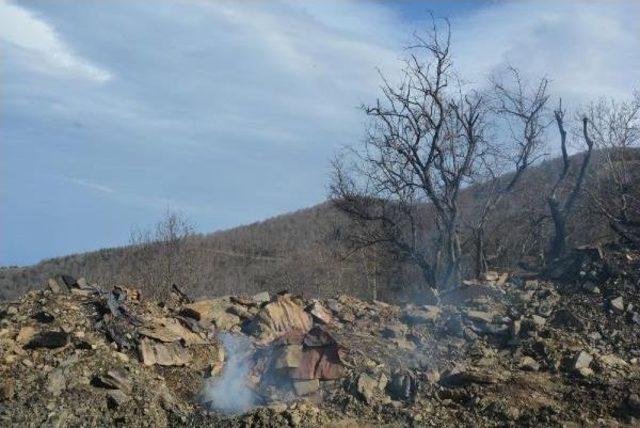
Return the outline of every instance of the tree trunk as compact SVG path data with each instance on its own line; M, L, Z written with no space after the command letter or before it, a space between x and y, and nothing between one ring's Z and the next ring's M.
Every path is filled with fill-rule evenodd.
M550 198L549 205L554 225L554 238L551 245L549 257L552 262L564 253L566 246L566 220L559 208L556 200Z

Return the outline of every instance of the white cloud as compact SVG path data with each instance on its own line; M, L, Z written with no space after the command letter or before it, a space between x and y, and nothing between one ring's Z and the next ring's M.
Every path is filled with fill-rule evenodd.
M537 1L498 2L455 21L454 34L454 49L459 69L476 81L481 81L498 68L508 63L517 67L529 77L548 76L552 81L552 94L580 103L601 96L626 97L640 84L640 25L640 2L632 1L589 2L583 1Z
M110 80L112 76L109 72L90 63L75 55L67 45L61 41L52 27L45 22L39 19L30 12L5 0L0 0L0 40L1 40L21 49L23 57L32 68L42 72L55 73L63 73L100 82Z

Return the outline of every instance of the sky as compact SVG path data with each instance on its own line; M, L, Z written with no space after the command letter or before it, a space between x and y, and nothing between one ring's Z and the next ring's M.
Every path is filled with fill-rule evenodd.
M28 265L50 257L127 244L131 229L150 227L169 209L182 213L204 233L249 223L326 200L331 157L343 146L360 142L364 134L364 117L358 106L374 101L379 92L378 69L388 76L395 76L413 32L424 28L429 10L452 21L454 64L471 83L482 85L491 74L511 63L532 78L546 75L552 80L551 92L573 107L605 94L622 99L640 85L640 1L493 1L427 2L352 1L92 0L20 1L0 0L0 265Z

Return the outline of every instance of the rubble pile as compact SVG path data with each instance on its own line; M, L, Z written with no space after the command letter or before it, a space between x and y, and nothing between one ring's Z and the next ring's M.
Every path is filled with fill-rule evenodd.
M67 276L52 278L43 290L31 292L17 301L0 303L0 425L5 426L438 426L637 426L640 422L640 251L582 249L551 279L515 272L488 272L484 279L465 281L458 287L434 295L430 305L395 305L340 295L332 299L307 299L284 292L274 295L264 292L254 296L229 296L194 302L175 286L173 298L166 302L147 301L137 290L117 286L110 291Z

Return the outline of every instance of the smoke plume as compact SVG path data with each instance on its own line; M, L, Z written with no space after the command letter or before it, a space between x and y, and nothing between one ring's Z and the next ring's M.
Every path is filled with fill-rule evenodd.
M253 351L251 340L246 337L222 332L219 337L225 347L225 365L220 376L209 380L204 387L203 400L210 409L227 414L233 414L245 412L255 404L255 396L252 390L247 386L247 379L249 372L249 358Z

